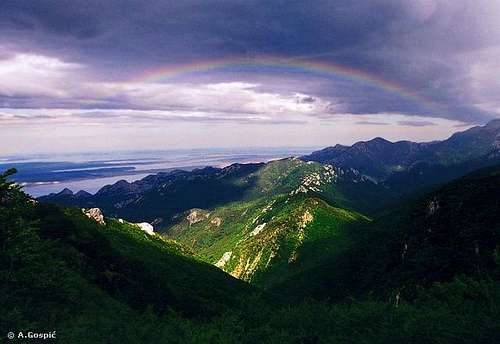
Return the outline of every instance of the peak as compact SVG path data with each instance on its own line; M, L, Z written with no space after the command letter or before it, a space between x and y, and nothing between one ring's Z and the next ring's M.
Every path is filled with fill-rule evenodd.
M77 197L88 197L93 195L88 192L83 190L78 191L75 195Z
M62 191L57 194L58 195L73 195L73 191L67 188L64 188Z
M329 146L322 149L316 152L333 151L342 150L350 147L346 146L345 146L341 144L337 144L334 146Z
M371 147L385 145L390 145L393 143L381 137L377 137L367 141L360 141L355 143L350 147L353 148L357 148L355 149L361 148L365 149Z
M389 141L381 137L377 137L367 142L374 143L391 143L391 141Z
M221 169L211 166L207 166L200 168L196 168L192 170L192 172L199 173L213 173L218 171Z

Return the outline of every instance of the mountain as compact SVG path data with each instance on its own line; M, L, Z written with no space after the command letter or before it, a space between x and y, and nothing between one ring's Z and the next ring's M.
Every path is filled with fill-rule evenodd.
M227 275L218 269L195 258L189 250L178 243L158 235L149 235L133 224L108 218L101 224L87 217L80 209L59 207L34 201L6 180L4 173L0 178L0 240L3 248L0 252L0 284L2 292L0 299L2 329L28 330L45 328L59 331L68 342L76 342L80 333L73 333L74 337L68 337L69 333L89 323L112 324L129 335L133 329L127 329L127 322L140 320L142 312L153 311L157 314L166 314L173 311L185 317L206 317L219 314L229 308L238 308L245 296L250 294L250 288L242 282ZM95 335L110 335L100 328L85 335L85 342L100 342L104 338Z
M393 211L390 215L391 221L386 215L379 219L377 226L391 232L400 233L399 252L392 252L392 259L384 273L399 289L415 283L421 286L427 286L435 282L449 281L458 275L500 277L498 254L500 247L500 164L476 171L441 187L410 203L397 214Z
M302 159L292 158L257 164L234 164L224 168L209 167L188 172L178 171L153 175L132 183L121 181L104 187L95 194L64 192L39 198L39 201L90 208L99 207L108 216L122 218L135 222L147 221L166 236L180 242L198 255L203 260L216 266L238 278L266 288L283 283L292 276L312 268L321 260L337 257L357 240L351 234L362 228L372 231L370 216L378 218L378 212L386 206L402 199L402 194L409 194L417 188L425 189L433 184L444 183L462 175L467 171L493 163L497 157L500 121L494 121L483 127L476 127L454 135L446 141L427 143L417 143L405 141L395 143L379 138L366 142L359 142L350 147L338 145L315 153Z
M56 330L59 341L70 343L372 343L491 343L500 341L498 320L500 297L498 191L500 167L478 171L376 217L372 220L349 208L346 204L363 204L359 197L363 190L373 188L367 195L377 195L380 186L358 172L294 159L287 159L263 165L232 167L201 172L196 179L181 172L179 195L191 184L213 186L213 191L229 186L232 193L221 194L231 200L218 204L216 195L202 200L215 205L209 208L186 209L173 216L167 233L185 244L154 234L147 234L136 225L108 217L101 224L89 218L78 208L65 208L36 201L23 194L19 187L6 180L10 173L0 174L0 248L0 324L3 332L47 328ZM207 260L263 289L239 281L201 260ZM197 198L188 194L189 202ZM156 185L148 190L156 192Z
M365 216L348 210L331 206L322 199L302 193L298 194L279 195L270 199L244 202L236 202L208 211L201 209L188 211L182 221L169 229L167 235L189 247L204 259L236 277L263 286L285 279L290 275L313 265L323 257L332 255L346 246L341 234L348 226L369 221Z
M346 168L355 168L365 175L385 184L392 189L401 193L407 193L414 190L418 187L428 186L453 179L479 168L499 163L500 139L500 119L496 119L483 126L476 126L465 131L456 133L446 140L423 143L419 143L407 141L391 142L381 138L356 143L351 146L338 145L314 152L301 158L306 161L313 161L330 164L334 166ZM415 175L421 176L415 181Z
M370 220L359 212L369 211L392 198L390 190L361 175L357 170L336 168L330 165L290 158L270 162L266 164L234 164L222 169L210 168L152 176L134 183L120 182L103 188L93 197L80 198L75 195L64 193L42 198L38 200L88 207L99 206L106 215L137 221L149 221L164 234L188 247L206 262L213 264L234 276L261 286L266 286L276 283L290 275L311 266L322 257L345 248L345 243L340 239L348 226ZM324 244L319 251L314 243L322 240Z
M194 208L209 209L229 203L289 192L303 179L317 172L322 179L321 164L332 170L333 176L327 177L332 183L321 180L322 185L321 196L341 207L371 215L385 206L411 194L412 192L450 181L476 169L500 162L500 120L494 120L483 126L479 126L454 134L448 140L425 143L402 141L393 143L381 138L346 146L338 145L315 152L300 159L313 165L299 164L297 159L286 159L265 164L234 164L223 169L208 167L187 172L179 170L151 175L132 183L122 180L102 188L94 195L81 192L74 194L69 190L41 197L39 201L84 207L100 207L106 215L124 218L134 222L148 221L161 230L176 223L178 214ZM301 167L291 169L290 161Z
M147 221L160 230L164 230L181 220L180 214L191 209L198 208L207 210L235 202L248 202L260 200L268 203L276 196L293 192L297 194L315 193L338 206L368 213L386 201L395 199L390 190L363 176L356 170L339 168L314 162L305 162L296 158L288 158L267 163L251 164L234 164L224 168L209 167L190 171L177 171L149 176L141 180L131 183L123 181L104 187L91 197L82 197L65 193L53 194L38 198L42 202L49 202L64 205L75 205L81 207L100 207L107 216L123 218L135 222Z
M299 159L291 158L256 164L234 164L224 168L209 167L190 171L175 171L153 175L132 183L121 181L104 187L94 195L81 192L74 194L68 190L40 198L39 201L90 208L98 207L108 216L125 219L134 222L149 222L158 231L190 248L201 259L220 268L233 276L259 286L267 288L284 283L290 278L312 268L325 259L336 259L363 235L353 236L361 228L366 228L366 234L373 230L370 217L378 219L380 211L389 204L400 202L415 189L420 188L422 193L433 185L447 182L462 175L466 172L493 163L498 157L500 121L492 121L485 126L473 128L453 135L447 140L428 143L417 143L406 141L392 143L379 137L367 142L359 142L350 147L337 145Z
M356 269L372 266L363 273L364 277L376 275L384 279L371 284L381 286L388 282L392 273L377 269L384 265L396 264L384 249L394 249L394 256L420 254L417 263L429 257L436 261L431 270L414 277L419 283L449 280L460 273L472 275L475 269L465 267L466 263L474 262L477 258L471 252L484 252L488 246L489 266L476 269L491 271L495 249L500 243L500 232L494 229L500 222L499 214L500 196L500 168L496 166L469 175L428 194L418 201L408 201L390 210L388 215L377 215L373 221L363 215L351 210L331 205L326 187L315 192L279 194L275 197L252 201L230 203L210 210L198 209L183 213L182 220L167 231L167 235L189 247L204 259L234 276L266 288L270 288L290 280L294 282L294 277L327 261L338 267L341 260L356 262ZM415 239L410 236L420 232L433 234L444 239L448 248L442 253L444 242L436 242L432 251L423 254L413 247ZM374 252L364 263L359 261L358 252ZM462 242L461 253L452 251L464 237L470 242ZM427 245L434 240L430 234L419 239ZM447 275L443 271L449 265L461 265ZM431 225L426 221L437 214L441 215ZM394 290L403 286L399 284L391 286L388 290ZM337 275L331 272L318 275L333 277ZM354 257L345 254L354 249ZM310 285L313 279L308 276L306 283ZM402 268L409 275L409 265ZM423 268L415 262L413 269ZM344 275L342 281L350 281ZM446 263L439 259L449 259ZM439 279L434 274L442 274ZM332 291L337 289L330 285Z
M407 141L401 141L394 143L379 137L367 141L358 142L350 146L345 146L338 144L333 147L328 147L319 151L314 152L307 156L301 158L306 161L315 161L344 167L355 168L365 174L378 179L382 179L390 175L392 172L400 170L419 158L427 155L429 150L428 146L433 144L418 143Z
M402 298L411 299L417 297L421 291L431 287L437 283L449 283L462 275L478 279L500 280L500 262L498 255L500 248L500 164L476 171L417 198L390 209L369 223L362 224L348 232L351 247L338 256L329 257L309 270L301 271L281 284L274 286L277 291L302 298L308 296L323 298L335 298L370 294L386 298Z

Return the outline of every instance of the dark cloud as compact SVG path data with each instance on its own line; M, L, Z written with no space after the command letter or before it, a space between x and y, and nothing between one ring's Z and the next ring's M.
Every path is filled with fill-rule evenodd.
M204 0L152 0L147 2L140 0L5 0L0 3L0 44L14 51L42 54L89 66L87 73L102 80L122 80L163 65L236 56L278 55L288 58L339 64L399 86L400 93L348 78L310 74L281 75L279 70L274 76L267 71L246 70L206 74L204 80L253 81L267 76L269 82L261 87L278 91L283 89L310 95L300 101L313 103L318 96L338 105L332 108L332 113L341 108L344 113L400 113L449 118L472 122L483 122L497 115L477 105L493 102L493 108L500 108L494 95L500 91L500 85L495 84L486 91L476 85L484 80L475 80L471 66L482 61L475 53L500 44L500 28L496 15L499 6L485 0L465 1L416 0L411 2L391 0L339 1L231 0L208 1ZM71 100L27 97L5 94L0 101L7 107L63 107L71 105ZM119 99L100 100L96 103L90 103L87 107L112 108L125 106L127 100ZM404 93L413 93L417 98L405 97Z
M4 0L0 6L0 25L4 30L37 31L35 30L43 31L57 35L69 36L73 36L78 39L84 39L97 37L101 31L100 28L100 21L106 17L100 17L97 12L98 8L93 8L90 1L87 7L84 2L76 3L72 1L44 1Z

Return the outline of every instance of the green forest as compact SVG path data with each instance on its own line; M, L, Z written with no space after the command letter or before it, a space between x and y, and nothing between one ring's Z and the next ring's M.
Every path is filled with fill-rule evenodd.
M149 235L130 223L110 218L102 225L86 217L80 209L40 203L26 195L19 186L7 179L16 171L8 170L0 176L0 211L1 273L0 321L2 332L57 331L57 341L64 343L440 343L491 343L500 341L500 288L499 201L500 170L499 166L479 171L447 184L370 219L356 216L345 224L346 213L341 214L326 204L315 210L322 213L312 230L333 215L345 225L334 226L344 248L307 262L293 274L279 265L273 270L284 278L269 279L269 283L245 283L207 263L188 246L158 234ZM329 248L331 237L318 235L314 241Z

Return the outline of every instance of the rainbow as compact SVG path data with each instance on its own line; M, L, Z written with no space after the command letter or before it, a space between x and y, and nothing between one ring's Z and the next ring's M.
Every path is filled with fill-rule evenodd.
M158 82L166 80L186 74L206 72L218 70L261 68L269 68L281 71L297 73L310 73L329 78L340 78L380 90L421 105L428 109L435 108L436 104L431 101L404 87L395 83L367 73L340 64L315 60L308 60L297 58L283 58L271 56L260 56L251 58L239 57L209 60L207 61L200 61L184 64L168 65L152 70L148 71L129 81L132 82Z

